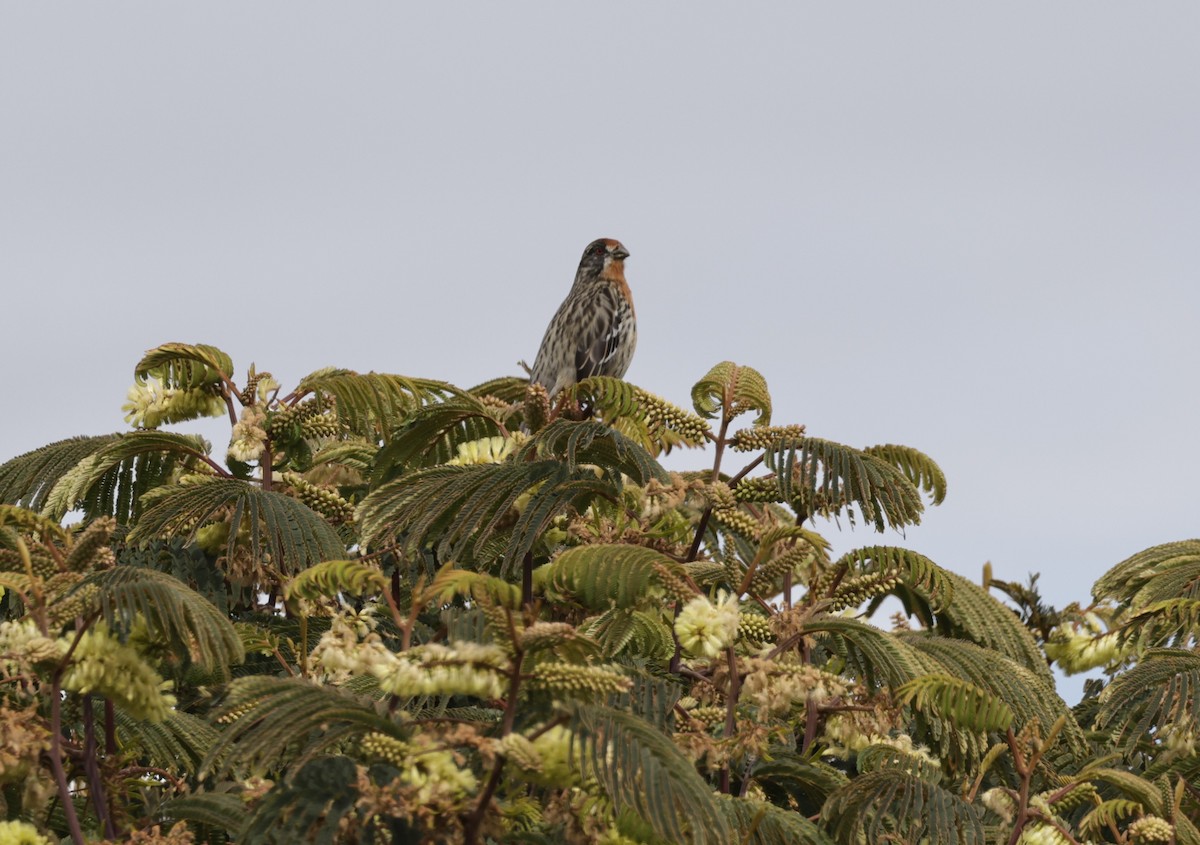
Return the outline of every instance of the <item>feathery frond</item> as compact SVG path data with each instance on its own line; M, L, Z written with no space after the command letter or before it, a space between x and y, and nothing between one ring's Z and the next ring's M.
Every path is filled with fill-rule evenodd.
M669 475L643 447L603 423L592 421L577 422L565 420L557 420L542 429L518 451L514 460L523 461L553 459L562 460L570 471L582 465L596 465L610 473L630 477L636 484L643 485L653 478L668 483Z
M911 447L891 444L866 447L861 451L879 458L901 471L911 483L929 496L931 504L938 505L944 501L947 489L945 475L937 464L926 454Z
M946 790L911 774L885 769L863 774L849 782L827 800L821 815L839 842L880 842L885 841L909 843L927 842L931 845L983 845L985 838L979 809Z
M1002 700L1014 714L1014 728L1026 726L1035 720L1046 730L1062 716L1067 715L1067 722L1061 734L1064 752L1070 759L1079 760L1087 754L1087 746L1082 730L1055 689L1053 680L1033 672L1002 653L962 640L936 636L923 631L895 634L898 640L936 660L940 667L934 673L960 678Z
M530 550L553 519L571 508L581 512L596 497L615 498L617 491L613 484L599 479L593 471L583 467L571 469L557 460L533 461L510 460L500 464L437 467L411 472L378 488L365 498L358 510L362 541L368 549L381 549L394 544L413 552L432 545L442 560L474 556L508 519L504 529L510 535L501 562L501 576L506 575L518 559ZM523 496L523 503L514 520L509 512Z
M834 845L834 841L820 828L802 815L765 802L723 795L720 798L720 806L734 831L734 838L730 841L749 845Z
M227 382L232 378L234 368L232 360L228 355L216 347L208 345L171 342L147 351L135 368L135 377L157 375L166 387L187 390Z
M202 437L155 430L139 430L118 436L81 461L56 483L43 505L42 511L55 519L61 519L71 509L82 508L89 517L108 515L123 523L135 519L140 512L140 497L146 492L167 482L177 465L189 465L208 456L210 446Z
M272 565L285 574L297 572L318 562L345 557L345 546L333 528L324 519L298 500L276 492L262 490L246 482L233 479L205 479L169 488L156 495L128 536L130 543L143 544L157 537L176 536L191 540L198 529L228 509L231 513L229 537L232 545L244 520L248 526L251 553L256 557L269 553Z
M347 369L327 368L312 373L300 380L296 395L303 395L309 392L333 398L337 417L351 432L368 437L381 437L385 440L415 410L423 404L453 395L461 395L461 391L446 382L370 372L362 374Z
M672 842L688 841L700 845L724 845L732 840L728 822L713 797L711 789L669 738L631 714L600 705L577 705L573 712L571 727L577 738L577 749L584 772L595 776L618 811L628 808L651 825L657 834Z
M1152 736L1162 739L1176 729L1193 730L1200 725L1200 654L1177 649L1152 649L1143 656L1138 664L1116 678L1103 694L1102 705L1096 720L1096 728L1109 734L1115 744L1129 754L1141 743Z
M123 435L115 433L88 437L77 437L58 441L15 457L0 466L0 502L20 505L34 511L42 511L51 492L62 478L83 461L104 447L120 439Z
M919 522L924 507L917 488L903 472L882 458L838 443L813 437L805 437L798 440L783 441L779 446L766 450L764 464L777 475L784 500L792 501L803 514L833 517L844 511L853 519L856 507L862 518L881 532L887 527L898 528Z
M696 446L704 444L710 428L703 418L696 416L637 386L620 379L604 376L593 376L568 387L565 392L574 400L586 405L603 421L620 430L652 454L668 451L677 446Z
M696 412L703 417L711 419L722 413L730 418L751 410L759 411L753 425L760 426L769 425L772 411L771 399L766 381L757 370L726 361L716 365L699 381L693 386L691 395Z
M664 592L660 571L679 572L683 569L674 560L652 549L624 544L598 544L572 548L560 553L552 562L534 571L535 585L542 586L554 597L571 597L592 610L606 610L611 607L630 608L658 600Z
M1133 610L1140 610L1144 605L1172 598L1200 598L1200 539L1189 539L1155 546L1133 555L1115 566L1097 580L1093 588L1093 597L1097 603L1110 599ZM1174 577L1163 578L1182 572L1182 580Z
M320 563L305 569L289 581L285 589L285 596L314 600L333 596L342 592L356 595L381 592L389 587L387 579L378 567L360 561L344 560L334 560Z
M1005 655L1049 683L1052 677L1047 661L1029 630L1020 621L1019 617L980 586L959 574L943 570L945 578L951 583L954 601L940 605L934 619L922 619L935 632L950 637L961 637Z
M211 749L199 773L202 778L210 773L235 769L275 771L287 760L300 755L311 756L352 736L373 731L396 737L397 731L391 720L377 714L369 702L358 699L337 688L317 685L305 679L250 676L235 680L229 687L222 705L215 715L216 722L225 726Z
M923 676L903 685L896 690L899 700L919 710L927 712L934 718L948 720L964 730L985 732L992 731L1004 731L1012 725L1014 718L1012 710L1002 699L961 678L936 674Z
M377 456L372 474L376 484L395 478L403 469L429 466L444 463L454 457L459 444L507 433L494 410L471 395L460 395L444 401L426 405L413 410L405 419L403 425L391 434L390 440Z
M229 618L205 598L171 575L154 570L130 566L118 567L86 576L76 588L74 592L86 592L89 587L95 587L100 608L109 625L127 631L139 620L143 621L151 633L165 639L177 653L219 675L227 672L230 666L242 663L245 654L241 639Z
M852 618L825 616L807 622L803 628L805 633L827 635L828 649L846 659L848 672L870 686L885 684L894 688L899 687L935 669L936 663L894 635Z

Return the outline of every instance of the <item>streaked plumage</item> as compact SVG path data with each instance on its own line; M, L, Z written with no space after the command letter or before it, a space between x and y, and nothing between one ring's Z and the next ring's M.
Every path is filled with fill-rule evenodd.
M623 377L630 364L636 344L636 318L630 290L624 275L624 260L630 255L620 242L612 239L598 239L585 248L572 288L550 322L531 371L531 381L543 384L552 397L567 386L593 375Z

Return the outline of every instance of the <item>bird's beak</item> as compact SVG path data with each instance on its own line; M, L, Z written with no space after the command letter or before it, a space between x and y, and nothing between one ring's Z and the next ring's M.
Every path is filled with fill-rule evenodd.
M613 251L612 255L615 260L622 260L629 257L630 253L622 247L620 247Z

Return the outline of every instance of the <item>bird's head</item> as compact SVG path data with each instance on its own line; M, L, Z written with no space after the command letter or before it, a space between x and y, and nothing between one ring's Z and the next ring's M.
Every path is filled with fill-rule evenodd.
M630 253L619 241L609 238L602 238L594 241L586 248L580 263L580 270L588 269L594 273L599 273L615 263L619 266Z

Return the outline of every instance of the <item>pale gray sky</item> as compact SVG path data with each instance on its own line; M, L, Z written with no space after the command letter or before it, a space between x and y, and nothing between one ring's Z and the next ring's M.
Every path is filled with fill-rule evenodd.
M820 3L289 3L6 3L0 6L0 272L6 308L0 452L6 458L61 437L118 430L132 367L146 348L171 340L211 343L290 382L325 364L435 377L468 386L530 359L588 241L617 236L633 251L627 269L638 307L640 346L628 378L685 405L691 383L723 358L760 368L771 384L778 422L805 422L811 434L861 446L894 441L927 450L949 475L950 497L905 538L891 537L974 579L989 558L1002 579L1039 571L1052 601L1087 600L1090 582L1119 560L1150 545L1197 535L1197 316L1200 312L1200 6L1190 2ZM840 549L877 541L829 528Z

